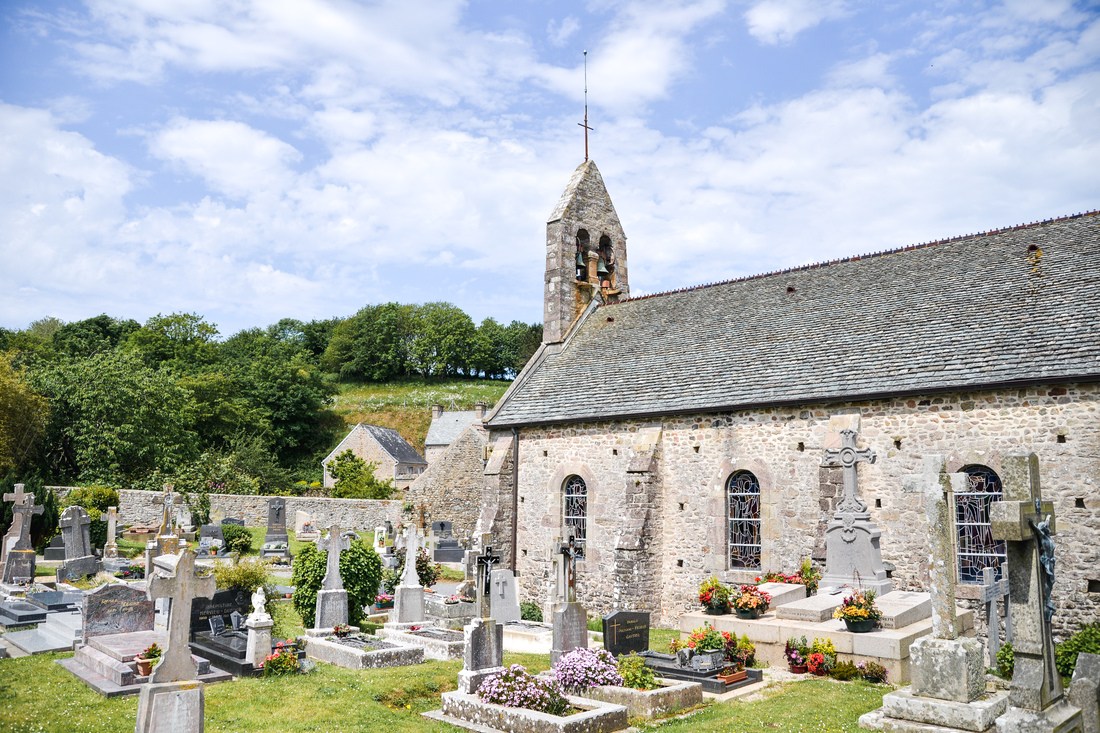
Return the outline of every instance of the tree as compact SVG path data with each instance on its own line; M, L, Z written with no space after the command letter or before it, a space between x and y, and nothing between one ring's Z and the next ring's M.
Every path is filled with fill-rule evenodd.
M383 499L389 498L395 488L392 480L379 481L373 472L378 468L378 463L369 463L358 457L349 449L334 457L327 467L328 473L336 481L333 493L334 498L350 498Z
M541 344L543 335L543 328L541 324L527 324L514 320L506 327L506 360L510 371L513 376L518 374L538 349Z
M421 305L416 311L418 326L411 350L411 356L415 368L422 376L450 376L459 372L470 373L470 358L476 330L472 321L466 313L450 303L436 302Z
M84 320L66 324L55 331L52 337L53 347L57 353L65 356L86 357L94 354L113 350L132 333L140 329L140 325L132 319L123 321L115 319L105 314Z
M48 406L46 399L35 393L27 381L25 371L14 368L11 355L0 353L0 475L14 469L23 468L27 463L45 429Z
M375 306L368 306L333 327L322 362L327 370L338 373L344 378L374 381L384 381L408 375L410 371L410 345L416 337L417 320L414 307L390 302Z
M341 577L348 596L348 619L350 624L357 625L363 615L362 608L374 602L382 574L381 560L375 551L359 539L351 543L350 548L341 552L339 562ZM313 544L306 544L299 551L293 562L292 583L295 587L293 605L300 615L306 628L314 627L317 595L326 572L327 556Z
M502 378L511 365L507 358L507 333L504 327L493 318L485 318L478 327L472 346L471 363L475 374L479 373L488 378Z
M218 334L217 328L196 314L184 313L174 313L166 316L159 314L147 320L144 326L130 334L126 340L126 346L141 356L147 366L154 368L163 365L179 374L193 373L211 364L216 358L215 338Z

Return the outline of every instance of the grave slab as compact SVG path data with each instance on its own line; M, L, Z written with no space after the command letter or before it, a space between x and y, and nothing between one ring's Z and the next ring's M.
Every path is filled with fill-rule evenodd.
M893 591L876 598L875 602L882 613L879 626L886 629L898 629L931 617L932 613L932 606L931 595L927 593L904 591Z
M830 594L820 594L789 602L776 608L774 613L778 619L805 622L822 622L832 619L834 610L843 604L844 593Z

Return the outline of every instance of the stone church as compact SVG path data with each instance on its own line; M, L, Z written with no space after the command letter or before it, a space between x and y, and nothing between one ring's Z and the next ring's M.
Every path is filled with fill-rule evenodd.
M584 554L578 565L578 595L593 614L616 608L646 609L665 622L696 606L696 586L710 574L730 583L752 581L762 570L793 571L805 556L824 561L824 533L842 486L840 468L822 467L824 450L838 447L840 430L856 430L859 448L874 451L876 462L859 464L859 491L881 533L881 552L898 589L920 589L929 530L918 498L903 491L904 477L919 473L926 454L945 455L948 470L970 475L969 491L949 497L955 512L957 596L976 599L983 567L1000 567L1005 549L989 532L989 506L999 495L1002 457L1024 451L1039 455L1043 497L1053 500L1057 514L1057 633L1100 617L1100 211L660 294L631 298L626 235L594 161L577 167L547 224L543 344L493 410L456 445L447 486L417 482L410 490L446 504L467 507L456 523L489 532L519 576L523 595L548 607L555 539L574 535Z

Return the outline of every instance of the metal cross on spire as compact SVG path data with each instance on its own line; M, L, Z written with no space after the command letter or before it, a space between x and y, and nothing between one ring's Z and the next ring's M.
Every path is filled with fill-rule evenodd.
M584 119L583 123L577 123L584 128L584 135L585 153L584 160L589 161L589 151L588 132L595 129L588 126L587 93L587 50L583 50L584 60Z

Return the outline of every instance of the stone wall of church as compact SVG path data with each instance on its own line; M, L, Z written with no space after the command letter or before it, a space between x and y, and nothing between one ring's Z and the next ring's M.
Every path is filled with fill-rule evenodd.
M1100 387L1097 383L934 395L917 397L524 429L521 441L519 532L521 586L524 598L545 600L553 538L562 534L561 484L570 473L583 476L589 491L588 555L578 568L578 594L594 614L624 605L614 592L615 547L634 481L627 479L638 435L655 426L661 428L655 467L654 521L648 522L645 541L655 557L656 595L640 589L636 604L650 609L665 622L694 607L697 583L714 573L728 582L751 580L755 572L726 570L724 482L734 470L751 470L760 481L762 506L762 569L793 570L802 558L820 551L822 530L840 482L838 470L820 467L833 416L859 416L859 445L876 451L877 462L859 465L861 495L882 532L882 559L895 565L894 576L898 589L920 589L926 581L922 568L929 532L919 500L901 490L904 475L919 473L924 455L944 454L951 472L976 462L998 471L1004 454L1033 451L1039 456L1043 496L1054 501L1058 528L1055 632L1060 635L1100 617ZM973 586L959 586L960 599L977 597Z

